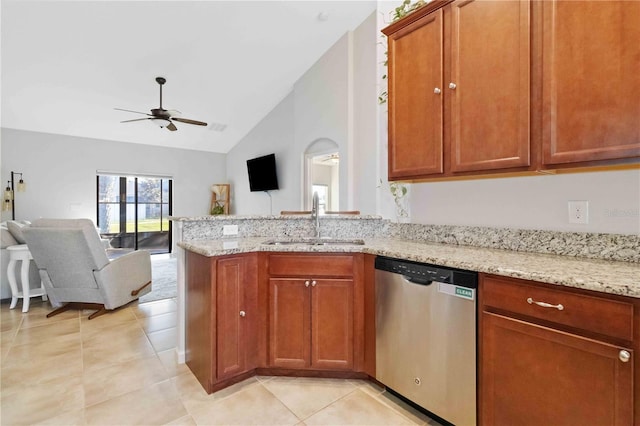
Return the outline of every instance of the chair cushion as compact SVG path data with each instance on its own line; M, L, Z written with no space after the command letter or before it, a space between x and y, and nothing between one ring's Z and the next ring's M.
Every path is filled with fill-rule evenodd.
M15 221L7 221L7 227L9 231L15 240L20 244L27 244L23 234L23 228L29 226L29 225Z
M0 230L1 242L0 248L4 249L5 248L10 246L19 244L17 241L9 231L7 228L1 228Z

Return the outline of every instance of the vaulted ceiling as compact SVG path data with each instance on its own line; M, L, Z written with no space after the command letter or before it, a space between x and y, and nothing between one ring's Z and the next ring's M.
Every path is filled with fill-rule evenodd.
M347 31L356 28L377 6L373 1L61 1L1 0L1 125L6 128L216 152L227 152L290 92L296 80ZM177 122L178 131L171 132L146 121L123 123L119 121L145 117L138 114L113 110L120 108L148 113L159 105L158 75L167 79L163 89L163 108L180 110L183 117L210 123L206 128ZM226 125L225 131L219 131L217 124Z

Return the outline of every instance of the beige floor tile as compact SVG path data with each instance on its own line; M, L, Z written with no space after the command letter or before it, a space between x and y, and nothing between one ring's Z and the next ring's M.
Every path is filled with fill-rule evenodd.
M228 397L214 402L190 414L198 425L296 425L300 420L280 402L275 396L265 389L261 384L247 387L247 388Z
M83 322L81 329L81 335L83 340L86 344L90 344L94 341L99 342L110 342L128 339L134 337L140 337L145 335L144 331L134 316L130 321L115 323L108 327L97 328L91 327L86 327ZM100 318L99 316L96 320Z
M150 333L159 331L171 328L175 328L177 325L177 312L169 312L171 313L160 314L147 317L140 318L139 320L143 328L146 333Z
M136 317L131 308L126 307L99 316L90 320L88 319L88 315L81 315L81 329L84 337L86 335L88 336L100 331L114 327L121 324L135 321Z
M304 378L297 378L280 377L261 383L271 392L281 401L301 420L306 418L356 389L355 385L349 381L338 379Z
M132 360L117 364L101 369L91 370L85 373L83 380L85 405L90 406L135 390L137 390L164 381L168 378L168 374L157 356L152 357Z
M67 377L73 377L82 375L83 371L82 352L78 350L55 356L48 357L38 361L37 363L13 363L3 366L1 372L2 376L1 391L3 396L17 392L21 392L26 389L42 386L45 383L55 380L63 380Z
M66 354L70 356L74 355L80 355L82 347L79 333L75 333L62 336L55 340L38 341L19 345L12 345L8 354L2 365L5 366L16 364L26 364L35 365L40 362L46 362L48 358L55 357Z
M207 394L206 392L199 382L191 372L189 372L172 378L171 380L177 391L183 404L188 412L191 413L208 405L213 403L216 399L213 394Z
M150 333L146 334L157 352L160 352L174 348L176 348L177 344L177 328L173 327L175 328L171 328Z
M168 423L165 424L168 426L197 426L196 422L193 419L190 415L183 417Z
M35 342L56 340L64 336L80 332L80 324L79 319L68 319L63 321L59 321L38 326L19 330L14 340L13 344L17 345Z
M362 391L372 396L376 396L384 392L385 388L378 385L368 380L349 380L355 385Z
M18 331L18 329L14 329L6 331L0 333L0 347L7 349L11 346Z
M155 355L155 350L143 332L143 336L135 336L111 342L94 339L88 343L83 343L83 364L85 372L106 367L135 359L147 358Z
M14 331L18 329L20 326L22 321L22 317L20 316L15 316L13 317L7 317L6 319L2 319L2 321L0 321L0 332Z
M433 425L440 425L434 420L433 420L425 414L419 411L389 392L383 392L375 397L384 404L408 418L414 423L423 425L432 422Z
M63 413L55 417L46 419L40 422L36 423L36 425L41 426L49 425L52 426L81 426L86 425L85 417L84 413L84 409L80 409Z
M304 419L305 424L310 426L315 425L409 425L414 424L407 418L401 415L367 394L358 389L308 418Z
M87 424L92 425L158 425L165 424L186 416L188 414L183 405L174 386L169 380L137 390L86 408L85 413Z
M166 351L158 352L157 354L159 358L169 375L169 377L173 377L182 374L187 373L191 373L189 367L185 364L178 364L177 353L175 348Z
M2 409L2 425L10 425L35 424L59 417L66 413L80 410L84 407L81 375L72 377L68 376L37 384L33 383L29 386L19 391L8 394L2 393L1 401Z
M131 308L134 313L136 317L140 318L163 314L177 311L177 304L174 299L166 299L162 300L144 303L139 303L137 306L132 304Z
M41 305L37 308L31 307L28 313L24 315L21 328L25 328L36 327L42 325L46 325L62 321L79 318L79 311L75 310L70 310L48 318L45 316L54 310L49 304L45 305Z

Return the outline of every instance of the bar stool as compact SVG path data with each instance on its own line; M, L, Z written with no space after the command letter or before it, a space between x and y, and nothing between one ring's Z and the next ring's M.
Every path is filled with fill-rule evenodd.
M29 250L26 244L21 244L7 247L10 261L8 265L7 274L12 294L10 309L14 309L19 298L23 298L23 304L22 313L28 312L31 297L41 296L43 301L47 300L46 292L42 281L40 289L31 289L29 283L29 275L30 263L33 259ZM22 291L19 290L16 278L16 262L22 261L21 270L21 283Z

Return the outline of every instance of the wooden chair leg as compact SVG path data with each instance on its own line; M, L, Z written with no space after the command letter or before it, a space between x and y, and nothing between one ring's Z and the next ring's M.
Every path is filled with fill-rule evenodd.
M71 303L69 303L62 306L47 314L46 317L49 318L61 313L67 311L73 307Z
M70 302L61 307L56 309L45 316L49 318L60 313L73 309L83 310L84 309L97 309L97 311L90 315L88 319L92 319L103 314L107 312L103 304L95 303L88 303Z
M151 285L152 281L150 281L148 282L139 288L135 290L134 289L131 293L132 296L137 296L140 292L141 291L146 287L150 285Z
M103 306L102 308L90 315L89 314L88 320L94 319L95 318L106 313L107 311Z

